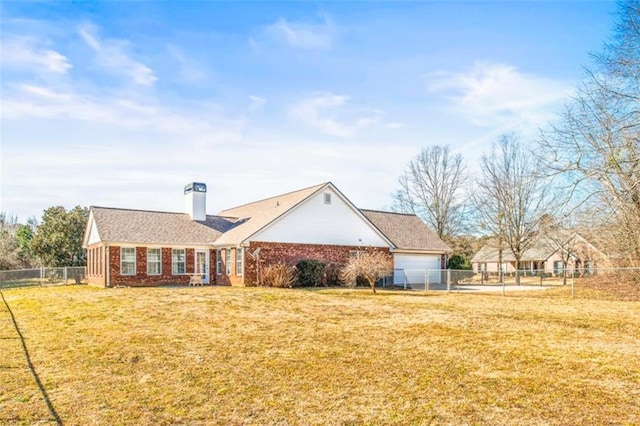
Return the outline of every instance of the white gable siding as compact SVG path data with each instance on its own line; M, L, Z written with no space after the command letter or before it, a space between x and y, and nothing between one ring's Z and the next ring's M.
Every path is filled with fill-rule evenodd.
M90 245L101 241L95 221L92 217L90 220L90 228L89 235L87 240L87 244Z
M255 241L312 244L349 245L356 246L390 247L388 243L355 211L333 190L328 187L314 195L273 223L249 239ZM325 194L330 194L331 203L325 203Z

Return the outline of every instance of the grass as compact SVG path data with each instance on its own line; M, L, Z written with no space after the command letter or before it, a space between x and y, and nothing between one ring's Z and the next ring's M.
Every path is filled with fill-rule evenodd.
M431 294L380 291L376 297L366 290L290 290L222 287L186 288L104 289L74 286L7 290L3 292L18 321L36 369L52 403L65 424L482 424L640 424L640 307L637 302L623 302L497 295ZM5 308L0 306L0 423L35 423L51 418L27 366Z

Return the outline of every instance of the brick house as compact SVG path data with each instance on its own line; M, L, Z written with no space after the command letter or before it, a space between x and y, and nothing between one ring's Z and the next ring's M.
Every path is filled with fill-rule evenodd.
M352 251L381 250L392 256L396 268L418 267L433 269L444 267L450 249L415 215L357 209L332 183L329 182L221 211L216 215L206 215L206 184L194 183L185 186L185 213L176 213L99 207L91 206L83 243L87 251L87 276L90 284L102 286L150 286L170 284L189 284L189 274L201 274L204 284L233 285L251 285L259 282L259 270L269 264L280 261L294 263L302 259L315 259L325 262L346 263Z

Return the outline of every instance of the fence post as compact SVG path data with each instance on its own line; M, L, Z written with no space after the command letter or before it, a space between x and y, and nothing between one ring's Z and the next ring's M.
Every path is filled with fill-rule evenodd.
M63 285L67 285L68 274L67 267L64 267L63 274L63 278L64 282Z
M43 286L44 278L44 269L42 266L40 269L40 283L41 287Z
M407 288L407 279L406 270L403 270L404 284L404 290L408 289Z
M448 268L446 271L446 272L447 292L450 293L450 274Z
M575 270L576 269L572 270L571 288L571 297L574 298L575 296L574 292L575 276Z

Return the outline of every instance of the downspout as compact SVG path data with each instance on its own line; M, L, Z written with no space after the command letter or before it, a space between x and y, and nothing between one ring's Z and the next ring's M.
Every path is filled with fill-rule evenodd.
M110 286L110 271L109 258L110 260L109 251L109 247L108 243L105 247L105 263L104 261L105 267L105 275L106 273L105 288Z
M249 249L249 244L240 243L239 246L242 250L242 287L246 286L246 274L245 272L247 268L246 267L246 262L248 258L247 253Z

